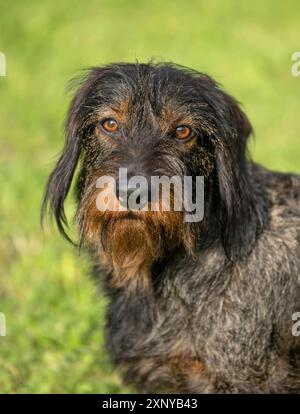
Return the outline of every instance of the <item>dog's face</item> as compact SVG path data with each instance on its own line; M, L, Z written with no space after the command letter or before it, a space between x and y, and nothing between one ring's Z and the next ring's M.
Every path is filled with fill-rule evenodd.
M242 240L245 227L252 222L253 201L245 157L246 141L251 129L249 122L233 98L226 94L207 76L169 64L117 64L106 67L92 69L79 88L71 105L66 124L67 139L63 153L49 180L45 201L50 201L60 230L64 231L65 218L63 206L78 160L82 159L78 182L78 218L81 240L101 251L113 268L132 269L126 273L134 274L138 269L162 257L165 252L183 244L190 252L196 243L221 238L228 255L233 257L237 246L249 245L251 240ZM99 190L95 184L100 176L109 176L117 178L120 168L126 168L129 176L144 176L148 182L152 176L205 176L205 216L203 222L191 225L184 222L184 212L163 210L160 202L157 211L122 212L118 211L100 211L96 203ZM116 196L116 204L120 202Z

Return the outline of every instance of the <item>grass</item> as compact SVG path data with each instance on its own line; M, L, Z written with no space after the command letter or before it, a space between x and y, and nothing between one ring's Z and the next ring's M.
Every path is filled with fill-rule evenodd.
M35 0L17 0L0 3L0 51L7 55L7 77L0 77L0 138L1 142L0 209L0 311L7 315L7 337L0 337L0 393L119 393L127 391L111 368L103 346L103 326L105 307L105 299L87 275L89 265L85 257L78 257L77 252L57 235L52 227L43 233L39 225L39 209L45 181L63 144L61 127L70 97L64 91L66 82L82 68L114 61L147 61L151 58L170 60L209 73L225 86L227 90L241 101L255 128L256 138L250 147L253 158L273 169L300 171L300 144L299 101L300 79L291 76L291 54L300 49L297 11L298 1L266 1L238 2L234 1L132 0L45 1ZM74 207L70 197L67 210L72 213Z

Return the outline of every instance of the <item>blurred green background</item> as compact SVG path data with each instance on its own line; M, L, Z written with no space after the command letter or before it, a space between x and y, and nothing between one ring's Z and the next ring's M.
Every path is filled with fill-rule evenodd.
M208 73L224 85L225 89L241 101L255 128L256 137L250 147L253 158L274 169L300 171L300 140L299 103L300 79L291 76L291 54L300 49L299 24L299 1L268 1L164 0L93 0L81 1L1 0L0 5L0 51L7 55L7 77L0 77L0 152L1 166L0 229L0 311L7 315L7 337L0 337L0 392L45 393L81 392L94 393L125 392L117 374L113 372L103 348L103 328L105 300L89 276L87 259L60 238L52 226L43 234L39 224L39 209L45 181L63 144L62 124L70 97L64 92L67 81L85 67L117 61L147 61L151 58L170 60ZM74 206L70 197L67 209L71 215Z

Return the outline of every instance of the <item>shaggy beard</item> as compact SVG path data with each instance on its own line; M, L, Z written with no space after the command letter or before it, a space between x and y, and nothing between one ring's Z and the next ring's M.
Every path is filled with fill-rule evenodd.
M192 253L194 242L193 234L185 225L182 212L166 211L101 211L97 208L96 201L97 193L93 192L92 194L87 194L81 201L77 215L81 245L85 244L99 255L100 262L112 272L111 286L115 287L130 286L139 286L148 287L150 279L150 271L152 263L163 259L166 254L178 246L184 245L188 252Z

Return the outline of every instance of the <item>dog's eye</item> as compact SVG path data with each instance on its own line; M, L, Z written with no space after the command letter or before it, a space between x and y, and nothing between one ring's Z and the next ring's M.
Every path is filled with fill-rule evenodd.
M103 129L110 133L118 131L119 125L118 127L118 123L115 119L111 118L108 118L101 122L101 127L102 125Z
M191 130L188 126L183 125L179 125L175 130L175 137L180 140L184 140L188 139L191 135L192 131Z

